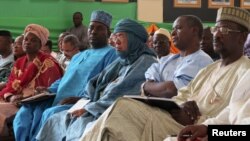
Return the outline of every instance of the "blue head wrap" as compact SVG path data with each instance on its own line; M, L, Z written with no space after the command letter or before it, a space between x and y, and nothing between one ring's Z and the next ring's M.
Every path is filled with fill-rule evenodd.
M117 54L121 57L122 61L121 59L122 64L126 65L131 64L138 58L143 54L147 54L155 56L155 53L146 46L146 42L148 37L148 35L144 27L135 21L134 21L130 19L121 19L116 25L114 31L114 33L121 32L125 32L127 36L128 40L128 50L126 51L117 51Z

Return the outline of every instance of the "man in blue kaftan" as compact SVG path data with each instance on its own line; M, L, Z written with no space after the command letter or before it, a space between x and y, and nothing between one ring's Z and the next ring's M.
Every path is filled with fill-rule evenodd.
M56 96L54 100L52 99L36 103L28 104L23 105L17 114L14 120L14 131L16 140L21 141L27 140L32 141L39 130L41 117L44 111L49 108L49 114L55 113L69 108L74 103L66 102L65 99L73 97L78 97L75 99L80 99L79 97L82 97L81 93L86 86L87 82L92 78L102 71L105 67L112 63L117 57L115 49L107 44L107 41L110 34L110 26L112 18L110 14L103 11L96 11L92 13L92 16L88 31L88 36L91 48L83 52L76 54L72 59L63 77L51 85L48 89L51 93L56 93ZM58 106L59 102L63 100L64 101L59 104L66 104ZM50 107L53 107L52 110Z

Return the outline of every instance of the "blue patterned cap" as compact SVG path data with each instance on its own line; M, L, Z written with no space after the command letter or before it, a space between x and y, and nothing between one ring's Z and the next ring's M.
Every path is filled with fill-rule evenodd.
M96 10L98 11L94 11L92 12L90 21L93 22L98 22L102 23L108 27L112 26L111 25L112 19L112 15L104 11L102 11Z

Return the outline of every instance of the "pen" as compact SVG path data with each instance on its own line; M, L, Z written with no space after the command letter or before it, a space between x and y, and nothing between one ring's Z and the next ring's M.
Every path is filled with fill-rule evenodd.
M183 134L182 137L187 138L192 137L192 134ZM168 135L168 137L177 137L179 135L174 134L172 135Z

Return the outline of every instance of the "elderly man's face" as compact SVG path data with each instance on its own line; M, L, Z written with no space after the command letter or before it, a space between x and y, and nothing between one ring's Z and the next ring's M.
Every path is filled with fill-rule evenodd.
M63 42L62 45L62 49L63 53L68 60L69 58L69 60L79 51L77 47L75 47L69 42Z
M158 57L161 58L163 56L165 56L169 54L170 44L169 40L165 35L159 34L155 34L153 37L153 47L155 51L156 52Z
M115 40L115 44L116 50L120 52L127 51L128 49L128 40L127 36L125 32L117 32L116 34L115 32L116 39Z
M233 56L243 51L241 49L243 45L240 44L242 44L241 41L242 36L239 36L244 33L240 32L239 28L237 24L229 21L218 21L215 26L216 30L214 31L213 32L213 41L214 51L219 54L225 57L228 56ZM230 32L222 32L221 30L221 26L222 27Z
M35 54L40 50L41 46L41 40L34 34L29 32L24 35L23 46L23 50L28 54Z
M88 37L90 45L94 48L99 48L104 46L107 45L108 39L108 29L104 24L97 22L90 22L90 24L88 30Z

